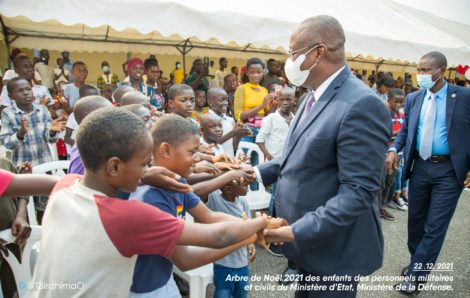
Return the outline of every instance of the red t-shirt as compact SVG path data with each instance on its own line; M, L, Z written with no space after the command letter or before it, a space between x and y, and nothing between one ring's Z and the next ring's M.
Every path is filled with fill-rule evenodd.
M5 192L12 180L14 176L14 174L10 172L0 169L0 197Z

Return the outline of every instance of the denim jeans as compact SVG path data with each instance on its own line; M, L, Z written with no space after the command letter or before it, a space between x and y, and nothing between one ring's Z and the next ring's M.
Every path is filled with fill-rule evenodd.
M215 287L214 294L214 298L243 298L248 297L248 291L244 288L249 285L249 266L238 268L231 268L220 265L214 263L214 278L213 278ZM227 280L228 275L233 278L235 277L243 279L241 281L237 281Z
M404 161L402 157L399 161L398 171L397 172L395 186L395 193L400 193L403 189L407 189L408 185L408 180L404 180L404 174L403 176L404 166Z

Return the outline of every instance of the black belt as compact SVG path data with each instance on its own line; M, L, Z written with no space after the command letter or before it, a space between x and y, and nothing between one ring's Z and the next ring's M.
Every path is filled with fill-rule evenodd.
M429 161L433 163L437 163L446 162L450 160L450 155L432 155L425 161ZM419 157L419 154L418 155Z

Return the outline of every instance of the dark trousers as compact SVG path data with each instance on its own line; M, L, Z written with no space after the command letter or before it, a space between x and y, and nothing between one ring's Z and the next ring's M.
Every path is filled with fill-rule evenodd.
M352 298L356 297L357 291L358 282L354 282L354 276L351 276L351 281L340 282L334 281L323 281L323 276L318 274L308 272L299 267L298 268L298 273L303 277L302 280L298 281L297 286L298 287L295 293L295 298L312 298L316 297L335 298ZM326 291L318 290L300 290L304 287L313 286L326 286ZM315 277L319 277L320 281L307 281L307 276ZM339 286L341 290L337 290ZM345 290L347 286L349 290ZM335 288L332 290L333 286Z
M388 174L386 169L385 166L382 175L381 187L380 196L379 207L380 209L384 208L391 199L395 192L395 181L397 173L397 169L393 169L393 171L391 175Z
M419 157L416 157L412 174L410 179L409 192L408 229L408 248L411 255L411 261L408 269L408 273L415 276L426 276L431 270L433 266L428 264L434 264L440 252L451 219L453 215L459 198L463 189L458 183L451 161L436 163L425 161Z

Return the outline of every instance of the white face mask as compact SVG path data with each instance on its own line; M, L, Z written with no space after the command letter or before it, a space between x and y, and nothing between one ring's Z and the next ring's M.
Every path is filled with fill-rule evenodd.
M436 83L441 77L440 75L434 82L432 78L439 70L439 68L437 71L432 74L428 74L420 75L422 74L417 74L417 81L420 88L425 89L432 89Z
M284 67L286 75L288 79L292 83L297 86L302 86L308 78L310 72L319 62L314 63L310 68L305 70L301 70L301 64L305 61L306 57L312 50L316 49L320 45L316 45L304 54L298 56L294 62L290 56L286 62Z
M105 66L102 67L103 72L109 72L110 71L110 67L105 65Z

